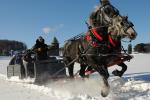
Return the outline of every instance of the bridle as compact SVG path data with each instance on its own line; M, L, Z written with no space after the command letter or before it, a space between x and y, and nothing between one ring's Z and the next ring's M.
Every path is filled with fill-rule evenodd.
M105 5L100 7L99 9L100 13L100 19L102 23L102 24L109 25L111 24L112 26L112 21L113 17L118 16L119 15L119 11L113 6L110 4L109 5ZM109 12L109 13L104 10L108 9L112 11L113 12ZM107 8L107 7L111 7L112 8Z
M124 28L124 32L128 32L127 31L129 28L134 26L133 23L127 20L128 17L125 16L123 19L124 20L120 23L124 26L123 30Z

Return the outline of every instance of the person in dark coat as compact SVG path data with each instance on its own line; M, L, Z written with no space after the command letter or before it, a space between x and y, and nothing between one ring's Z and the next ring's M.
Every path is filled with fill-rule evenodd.
M31 50L27 50L24 52L23 59L23 63L25 71L25 78L30 77L32 77L33 79L34 73L34 59L32 57L32 51Z
M37 40L36 39L36 44L34 45L32 49L36 54L36 60L44 60L48 59L48 54L47 53L48 49L48 45L44 43L46 42L45 41L42 36L39 36Z

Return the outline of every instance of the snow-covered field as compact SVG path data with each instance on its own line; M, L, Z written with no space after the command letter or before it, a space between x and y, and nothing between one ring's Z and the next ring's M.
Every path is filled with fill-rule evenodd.
M134 54L134 59L133 59L129 62L125 63L128 65L128 69L123 78L121 79L112 75L109 79L109 81L111 88L110 94L105 98L101 97L100 93L101 85L101 80L98 74L96 73L92 75L91 75L89 79L81 80L82 79L70 80L65 80L49 81L47 84L39 86L34 84L29 84L28 82L33 80L31 79L23 80L19 80L15 77L10 80L7 79L7 66L9 62L10 58L11 57L0 57L0 100L150 100L150 62L149 57L150 59L150 54ZM108 69L111 74L112 70L113 70L117 68L117 66L112 67ZM77 63L75 66L77 71L79 69L77 69L79 65Z

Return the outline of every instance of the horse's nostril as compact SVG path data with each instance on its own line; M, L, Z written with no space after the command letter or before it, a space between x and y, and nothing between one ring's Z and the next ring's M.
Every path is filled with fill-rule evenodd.
M135 39L136 38L136 34L134 33L132 33L131 36L132 39Z
M131 33L130 31L130 35L133 36L136 34L132 32Z
M136 36L134 35L136 34L131 34L132 37Z

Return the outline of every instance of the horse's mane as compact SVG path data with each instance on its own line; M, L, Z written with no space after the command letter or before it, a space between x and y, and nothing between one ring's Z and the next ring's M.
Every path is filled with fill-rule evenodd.
M71 39L65 40L68 41L72 41L85 37L85 33L83 32L75 36L70 38Z

